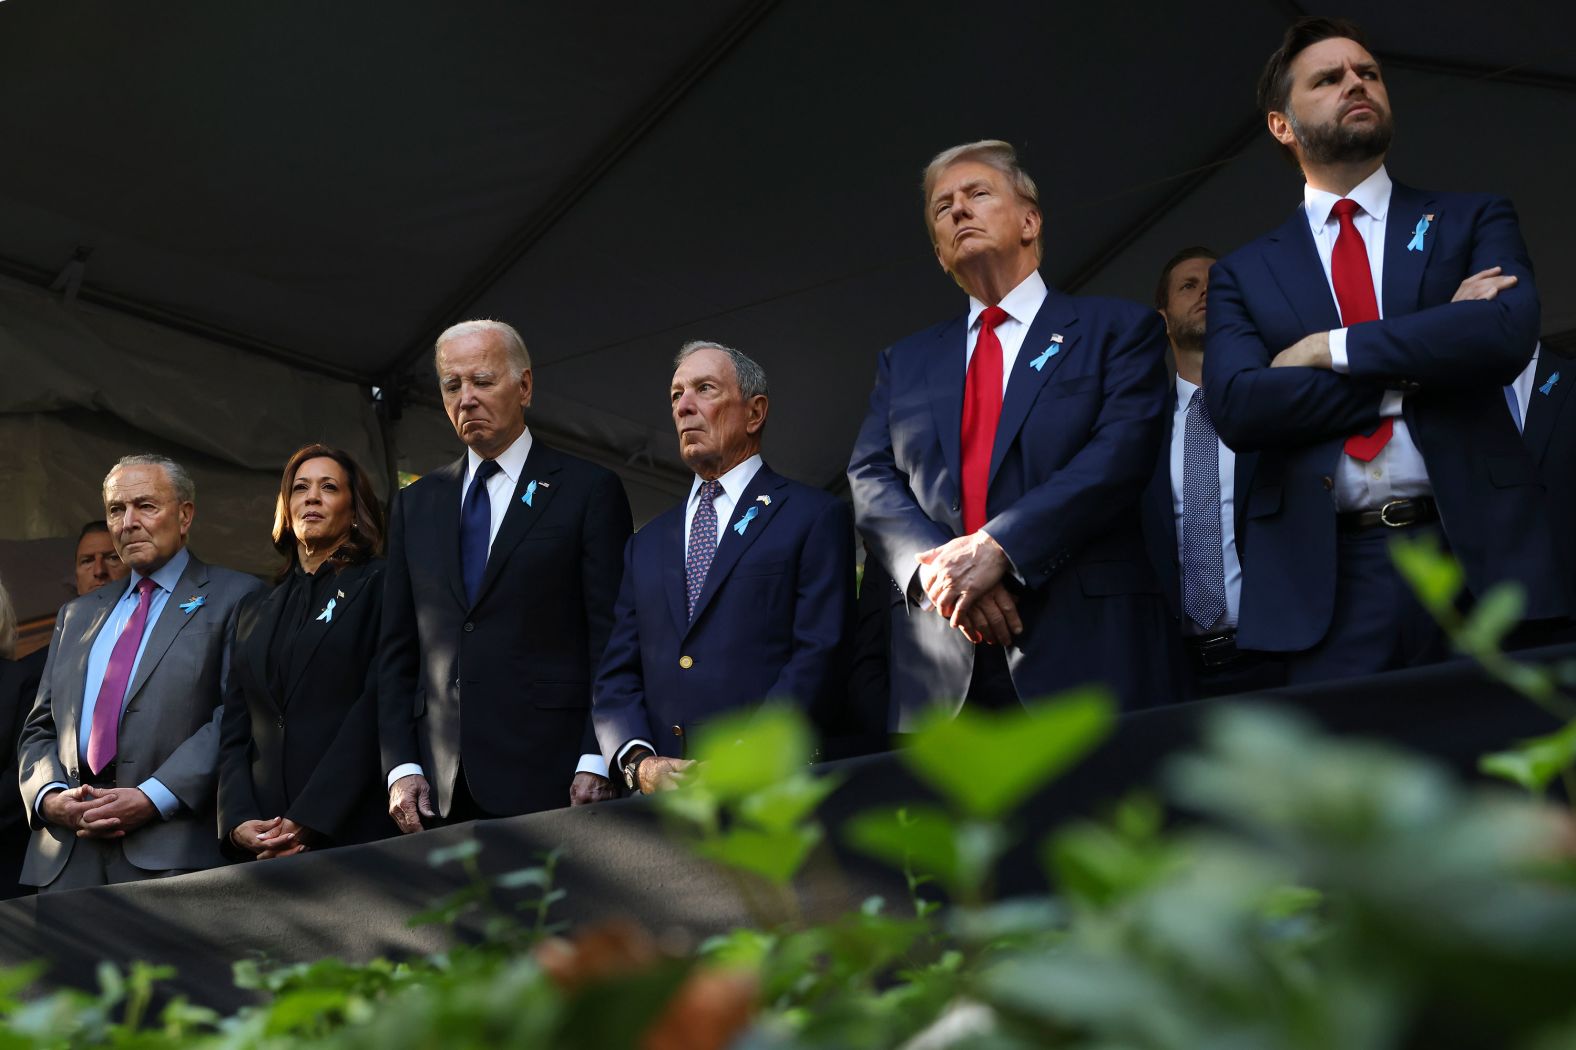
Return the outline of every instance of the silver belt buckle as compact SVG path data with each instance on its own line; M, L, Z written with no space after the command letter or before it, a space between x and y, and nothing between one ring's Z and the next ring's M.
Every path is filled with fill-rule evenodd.
M1391 508L1410 502L1409 500L1392 500L1383 505L1380 509L1379 514L1380 522L1389 527L1402 527L1413 523L1416 521L1393 521L1389 519L1388 514Z

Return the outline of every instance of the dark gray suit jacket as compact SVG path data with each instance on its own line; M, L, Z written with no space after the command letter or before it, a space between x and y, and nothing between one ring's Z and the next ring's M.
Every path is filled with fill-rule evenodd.
M134 787L154 777L181 801L180 811L169 820L156 819L121 839L126 860L147 870L202 869L223 864L215 834L216 778L223 683L238 604L243 597L262 586L254 577L203 563L193 555L151 631L122 712L116 763L116 787ZM24 884L47 886L62 871L76 841L75 832L43 822L35 809L39 793L51 783L81 784L79 730L89 651L113 607L131 586L129 579L70 601L58 614L39 694L22 732L19 755L22 802L34 830L21 877ZM189 598L201 596L205 602L188 614L181 607Z

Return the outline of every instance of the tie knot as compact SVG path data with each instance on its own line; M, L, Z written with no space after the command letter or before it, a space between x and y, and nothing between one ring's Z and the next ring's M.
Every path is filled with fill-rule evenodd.
M1332 210L1343 225L1349 225L1355 213L1360 210L1360 205L1356 201L1349 198L1342 198L1335 203Z
M719 479L714 479L710 480L704 480L701 485L699 492L700 499L704 502L714 501L722 491L722 487Z
M500 472L501 468L499 464L494 460L488 459L484 459L477 467L474 475L475 479L484 482L492 476Z
M1009 316L1006 311L999 306L990 306L983 311L981 318L982 330L994 330L999 324L1008 319Z
M145 577L138 581L136 588L138 593L139 599L146 599L151 593L156 585L154 581L149 577Z

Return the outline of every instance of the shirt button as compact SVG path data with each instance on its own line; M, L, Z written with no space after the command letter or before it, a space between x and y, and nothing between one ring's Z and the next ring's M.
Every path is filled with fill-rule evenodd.
M679 666L683 669L688 669L692 667L694 662L692 657L688 655L682 655L679 660Z
M1329 476L1324 476L1322 479L1322 484L1326 491L1332 490L1334 486L1333 477Z
M1377 479L1382 479L1383 475L1382 470L1375 469L1371 474L1372 478Z

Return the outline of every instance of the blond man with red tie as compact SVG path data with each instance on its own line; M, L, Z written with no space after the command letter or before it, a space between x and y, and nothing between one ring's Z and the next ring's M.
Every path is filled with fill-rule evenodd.
M1238 647L1286 653L1290 682L1316 681L1427 663L1448 654L1444 638L1392 566L1388 549L1394 536L1435 536L1460 558L1473 595L1504 579L1525 585L1528 618L1552 625L1566 617L1570 600L1557 576L1542 484L1508 413L1503 389L1525 366L1538 333L1539 303L1514 211L1502 197L1422 192L1392 181L1384 164L1394 125L1381 69L1355 24L1316 17L1293 24L1261 75L1259 97L1269 131L1301 169L1306 181L1303 204L1281 228L1221 260L1211 271L1205 359L1205 396L1218 433L1232 449L1262 453L1246 502L1245 547L1253 552L1244 574Z
M964 315L896 342L878 358L876 386L848 469L858 525L869 553L886 569L905 601L893 620L890 730L905 731L930 706L1015 706L1085 682L1105 682L1129 709L1173 700L1177 673L1175 638L1140 535L1138 503L1158 453L1166 392L1164 327L1157 313L1132 302L1067 296L1048 287L1039 273L1043 229L1037 189L1008 143L987 139L938 153L926 169L922 189L927 226L939 265L969 297Z

